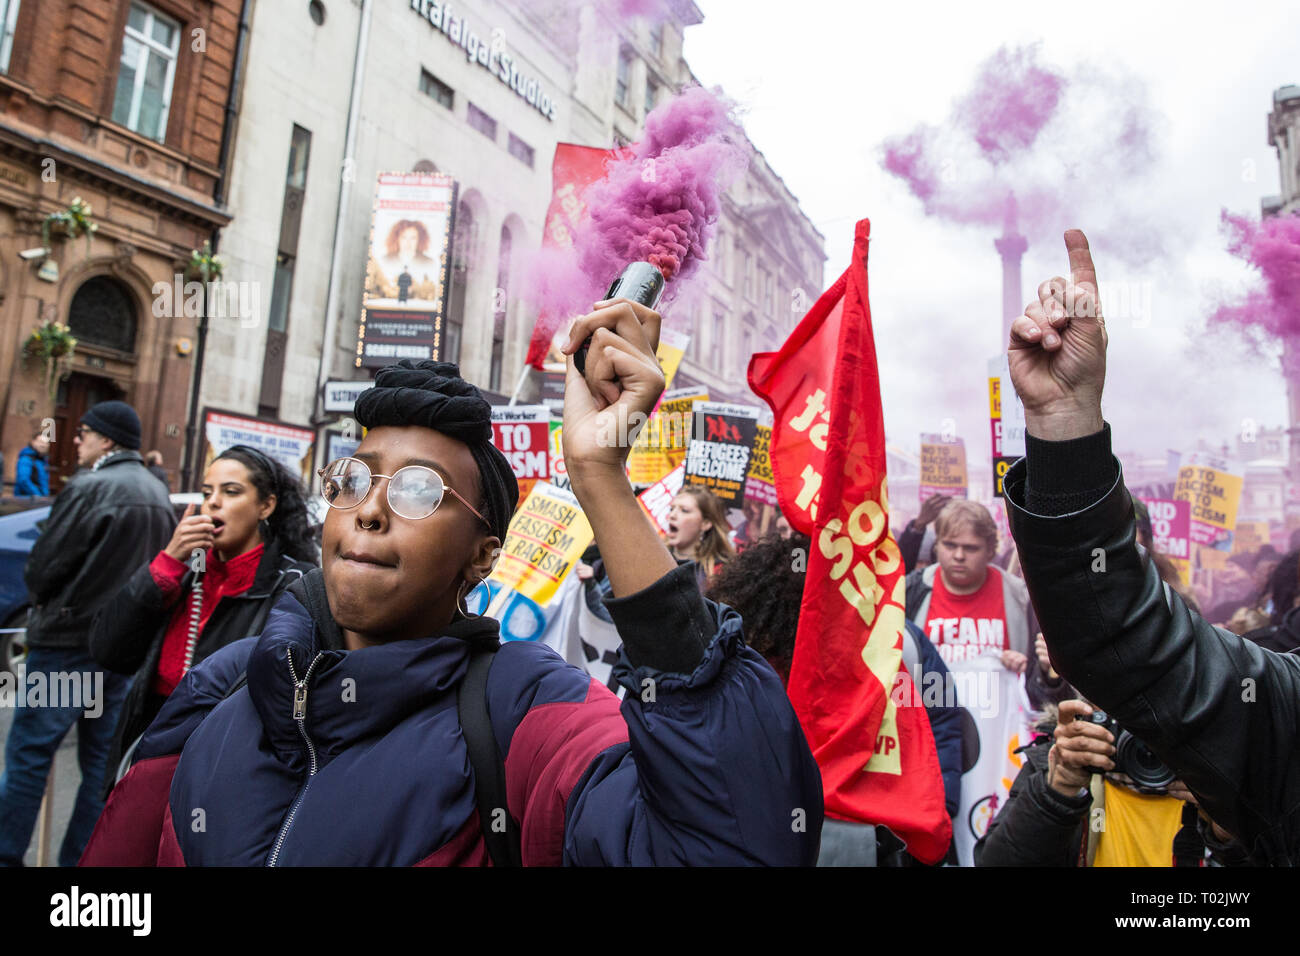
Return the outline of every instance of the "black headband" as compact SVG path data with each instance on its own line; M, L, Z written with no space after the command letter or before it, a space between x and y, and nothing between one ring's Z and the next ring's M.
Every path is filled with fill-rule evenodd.
M465 443L469 448L478 466L484 498L482 510L492 533L503 541L518 498L518 485L509 462L492 443L491 407L477 388L462 378L457 365L443 362L403 360L378 371L374 387L362 392L355 403L354 416L364 428L417 426L429 428Z

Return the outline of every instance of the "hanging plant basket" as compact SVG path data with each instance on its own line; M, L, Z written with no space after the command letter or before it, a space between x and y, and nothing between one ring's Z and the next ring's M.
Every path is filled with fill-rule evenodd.
M190 261L186 267L185 276L187 280L198 280L206 283L211 280L221 279L224 269L224 263L220 256L212 253L210 241L205 241L201 250L192 250Z
M52 400L55 396L59 382L69 370L77 341L64 323L48 321L34 329L25 342L23 348L24 366L31 358L39 361L43 369L47 389Z
M91 239L98 227L92 218L92 207L78 196L74 198L68 208L48 215L42 222L42 242L46 249L51 249L51 239L55 237L73 239L85 234L88 258L91 250Z

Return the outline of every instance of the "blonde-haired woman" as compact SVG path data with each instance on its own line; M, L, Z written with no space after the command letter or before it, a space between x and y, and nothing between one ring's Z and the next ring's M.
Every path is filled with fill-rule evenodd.
M728 536L730 527L722 501L707 489L693 485L685 485L673 501L669 514L669 530L666 541L674 557L680 560L695 561L700 566L702 582L707 582L718 568L735 558L735 551Z

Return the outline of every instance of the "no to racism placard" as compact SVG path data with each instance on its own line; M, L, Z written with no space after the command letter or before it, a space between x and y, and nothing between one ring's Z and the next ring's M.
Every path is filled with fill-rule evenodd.
M545 405L529 406L495 406L491 409L493 437L493 443L506 457L519 484L519 500L525 500L535 484L550 477L549 433L550 412Z
M962 438L953 437L949 440L938 434L921 434L921 467L919 497L922 503L935 494L946 495L957 498L966 498L968 491L965 447Z
M1192 543L1230 553L1243 480L1230 463L1224 459L1198 452L1188 456L1181 465L1174 496L1175 500L1184 500L1190 503L1190 536Z

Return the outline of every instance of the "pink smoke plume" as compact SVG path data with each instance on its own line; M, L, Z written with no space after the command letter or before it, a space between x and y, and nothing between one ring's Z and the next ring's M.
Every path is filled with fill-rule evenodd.
M647 115L643 140L631 148L631 156L608 163L605 177L589 186L580 196L589 213L575 231L572 250L545 249L533 262L527 286L547 325L546 335L569 317L587 312L630 261L648 261L657 266L667 279L663 304L668 304L680 293L681 283L699 268L712 238L724 188L746 168L753 149L732 117L733 104L716 91L691 86Z
M1006 218L1009 196L1017 199L1020 228L1028 234L1055 233L1087 211L1099 244L1141 261L1160 251L1158 233L1123 203L1114 202L1116 184L1135 184L1153 164L1154 116L1145 101L1145 90L1134 78L1077 67L1069 75L1039 63L1039 44L1015 48L1001 48L981 64L970 90L956 99L947 121L941 125L924 124L882 143L882 168L901 179L922 203L927 215L960 224L1000 226Z
M1263 284L1251 289L1235 302L1222 303L1210 318L1210 322L1240 330L1257 345L1264 341L1290 341L1300 346L1300 214L1270 217L1259 222L1231 214L1226 209L1221 212L1221 225L1228 237L1227 248L1231 254L1246 261L1257 270ZM1300 349L1292 347L1283 354L1284 370L1289 377L1300 377Z

